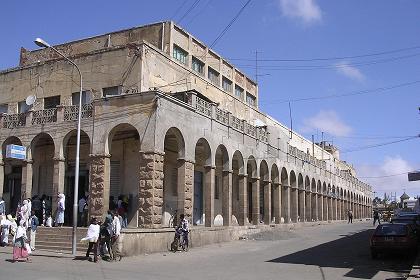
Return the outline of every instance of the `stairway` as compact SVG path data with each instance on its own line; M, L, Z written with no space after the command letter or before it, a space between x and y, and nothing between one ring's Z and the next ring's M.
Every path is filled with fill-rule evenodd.
M72 227L43 227L39 226L37 229L36 240L36 250L45 250L52 251L58 253L72 253ZM77 243L76 247L78 254L83 253L87 251L88 244L84 244L80 242L80 239L86 236L87 228L77 228Z

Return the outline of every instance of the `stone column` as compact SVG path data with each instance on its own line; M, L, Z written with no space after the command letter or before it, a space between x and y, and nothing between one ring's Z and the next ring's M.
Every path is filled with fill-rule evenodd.
M275 218L275 223L277 224L281 223L281 213L282 215L281 208L281 187L279 183L272 183L273 185L272 192L273 190L273 199L274 201L272 206L273 208L273 218Z
M289 223L290 221L290 187L286 185L281 185L281 206L282 210L281 212L284 219L284 223Z
M296 223L298 220L298 190L295 186L294 188L290 188L290 206L291 204L290 210L290 214L292 222Z
M239 174L238 176L239 184L239 208L238 221L239 225L243 226L246 225L246 221L248 214L247 208L248 208L247 202L248 200L247 195L248 197L247 188L247 175L243 174Z
M271 201L271 183L269 182L264 182L264 186L263 184L264 190L264 224L268 224L267 225L271 223L271 206L272 208Z
M328 218L329 216L328 220L333 220L334 213L333 209L334 211L333 206L333 198L331 197L327 197L328 201Z
M324 206L323 213L323 219L324 221L328 221L329 216L328 215L328 200L327 196L323 195L323 208Z
M318 219L318 202L317 195L316 193L312 193L311 196L312 196L311 199L312 213L311 217L313 221L317 221Z
M177 209L179 209L181 214L183 213L188 220L192 223L193 201L193 192L194 170L194 163L183 159L178 159L178 174L177 179L178 177L177 188Z
M303 190L298 190L298 198L299 202L298 205L299 209L298 211L299 221L301 222L305 222L306 218L306 214L305 197L305 191Z
M4 183L4 162L2 161L0 161L0 197L3 197Z
M305 198L305 221L311 221L312 219L312 211L311 196L311 192L307 190L307 191L304 192Z
M214 224L214 199L215 177L215 167L213 166L205 166L204 177L204 193L205 215L205 226L208 227L212 227Z
M158 228L162 226L163 189L164 171L163 173L164 154L157 152L146 152L140 151L140 163L139 202L139 225L146 228Z
M24 199L29 198L31 197L32 187L33 171L32 160L25 160L23 165L22 168L22 173L21 192L21 197Z
M225 226L229 226L231 225L232 217L232 171L228 170L224 170L223 173L222 200L223 225Z
M110 183L110 155L98 154L90 154L90 177L89 200L88 204L89 208L89 216L90 218L94 217L100 219L104 217L108 209L109 205Z
M253 178L252 181L252 224L257 225L259 224L260 218L260 192L260 179L258 178Z
M52 213L55 213L57 208L58 199L57 194L60 193L64 193L65 170L65 159L60 157L55 157L53 158L54 162L53 185L52 194Z
M323 221L324 219L324 206L323 195L321 194L317 194L318 208L318 219L319 221Z

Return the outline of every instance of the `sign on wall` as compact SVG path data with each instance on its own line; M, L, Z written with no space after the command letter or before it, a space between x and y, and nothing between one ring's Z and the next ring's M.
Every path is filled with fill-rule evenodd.
M23 160L26 159L26 147L18 145L14 145L12 144L6 146L6 158L21 159Z

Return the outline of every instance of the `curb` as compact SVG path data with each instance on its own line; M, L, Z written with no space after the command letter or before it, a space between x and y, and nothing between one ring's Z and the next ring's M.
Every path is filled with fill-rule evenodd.
M420 254L418 253L412 267L410 272L407 278L405 279L410 280L419 279L420 277Z

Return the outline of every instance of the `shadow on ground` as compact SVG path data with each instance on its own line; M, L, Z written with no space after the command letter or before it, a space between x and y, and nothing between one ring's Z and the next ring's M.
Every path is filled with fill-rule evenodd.
M414 261L414 257L408 257L401 255L383 255L375 260L371 259L369 247L369 239L374 229L348 234L339 239L310 248L291 254L267 261L267 262L297 264L301 264L319 266L321 270L326 267L337 268L347 268L351 270L343 276L364 279L371 279L380 271L394 272L397 278L388 278L391 279L405 279L403 276L408 274Z

